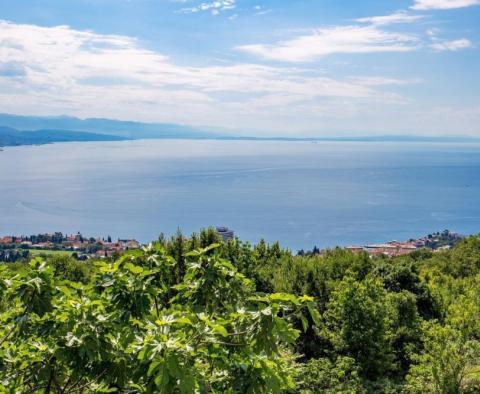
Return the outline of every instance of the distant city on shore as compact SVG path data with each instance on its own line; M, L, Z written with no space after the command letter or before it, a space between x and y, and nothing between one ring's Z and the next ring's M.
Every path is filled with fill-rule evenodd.
M121 239L113 240L111 236L99 237L85 236L79 232L68 235L61 232L55 232L28 236L20 235L8 235L0 236L0 262L13 262L23 259L27 259L32 256L58 254L68 254L79 260L85 260L98 258L117 257L126 251L140 249L146 245L141 243L135 239ZM393 257L408 254L420 249L426 248L435 251L450 249L466 237L458 233L445 230L437 233L427 235L420 238L403 241L394 240L384 243L349 246L343 248L354 253L360 253L364 252L371 256L382 256ZM226 242L238 240L233 230L222 225L214 228L220 239ZM317 255L325 251L314 246L312 250L306 251L302 249L296 253L300 256Z
M8 235L0 236L0 261L11 262L30 257L30 254L34 255L51 254L69 254L80 260L85 260L95 258L117 257L125 251L139 249L146 246L135 239L121 239L113 240L111 236L103 237L99 237L85 236L79 232L68 235L61 232L55 232L28 236L20 235ZM226 227L219 226L215 228L216 233L226 242L234 239L234 232Z

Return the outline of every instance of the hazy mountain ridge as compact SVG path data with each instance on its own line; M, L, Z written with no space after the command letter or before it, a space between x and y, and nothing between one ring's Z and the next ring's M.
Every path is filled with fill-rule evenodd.
M76 142L99 141L118 141L125 140L126 138L118 136L84 132L64 130L47 130L21 131L8 127L0 127L0 146L10 146L29 145L44 144L58 142Z
M16 145L74 141L112 141L130 139L202 139L235 140L282 141L333 142L473 142L480 142L480 137L468 136L456 136L389 135L340 136L336 137L324 136L315 137L263 136L252 136L236 134L231 130L224 131L212 127L213 132L207 131L208 127L195 127L183 125L163 123L148 123L97 118L82 119L68 116L49 117L35 116L25 116L0 113L0 145ZM23 137L27 142L21 142Z
M47 117L25 116L6 114L0 114L0 125L21 130L34 130L47 129L49 130L56 129L68 131L79 131L87 133L99 133L105 135L111 135L131 139L168 138L215 138L220 136L220 134L208 132L189 126L161 123L146 123L130 121L125 121L96 118L81 119L74 117L61 116L57 117Z

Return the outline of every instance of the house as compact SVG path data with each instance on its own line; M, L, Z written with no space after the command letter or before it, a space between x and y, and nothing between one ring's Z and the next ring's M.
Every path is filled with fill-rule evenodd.
M364 248L361 246L349 246L344 249L346 249L352 252L353 253L359 253L364 251Z
M221 226L216 228L217 233L221 236L224 242L226 242L229 240L233 240L234 238L234 231L229 229L230 228L226 227Z
M123 249L138 249L142 246L141 245L139 242L134 239L122 239L124 240L119 239L118 242L119 246Z
M128 249L138 249L142 246L141 245L138 241L134 240L129 240L126 245Z
M32 245L33 248L42 249L52 249L54 247L53 243L49 242L40 242Z
M416 245L411 242L406 242L392 241L387 243L381 244L374 244L366 245L365 249L370 255L374 255L383 254L389 256L396 256L408 254L412 252L417 249Z
M11 244L15 242L14 239L14 237L10 236L5 236L2 238L0 238L0 244Z
M73 242L71 245L71 246L74 250L78 250L83 248L83 244L80 242Z
M105 250L99 250L94 254L99 258L103 258L108 257L108 252Z

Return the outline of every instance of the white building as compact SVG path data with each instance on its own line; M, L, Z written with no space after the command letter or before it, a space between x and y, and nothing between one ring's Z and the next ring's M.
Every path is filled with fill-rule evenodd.
M221 236L226 243L229 240L233 240L234 238L234 231L229 229L230 228L226 227L221 226L216 228L217 233Z

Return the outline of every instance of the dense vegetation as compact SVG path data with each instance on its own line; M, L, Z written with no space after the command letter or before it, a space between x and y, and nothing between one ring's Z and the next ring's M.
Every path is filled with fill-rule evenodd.
M128 252L119 258L84 263L62 255L34 259L29 264L13 263L0 265L0 393L98 393L102 392L153 393L480 393L480 239L474 236L463 240L452 250L435 253L424 249L398 258L374 258L340 249L331 250L317 255L297 256L275 244L260 243L254 247L238 240L221 243L215 231L207 230L187 238L180 233L168 240L163 237L146 249Z
M0 263L5 262L11 262L24 261L28 260L29 256L29 252L28 250L16 249L12 249L0 248Z

